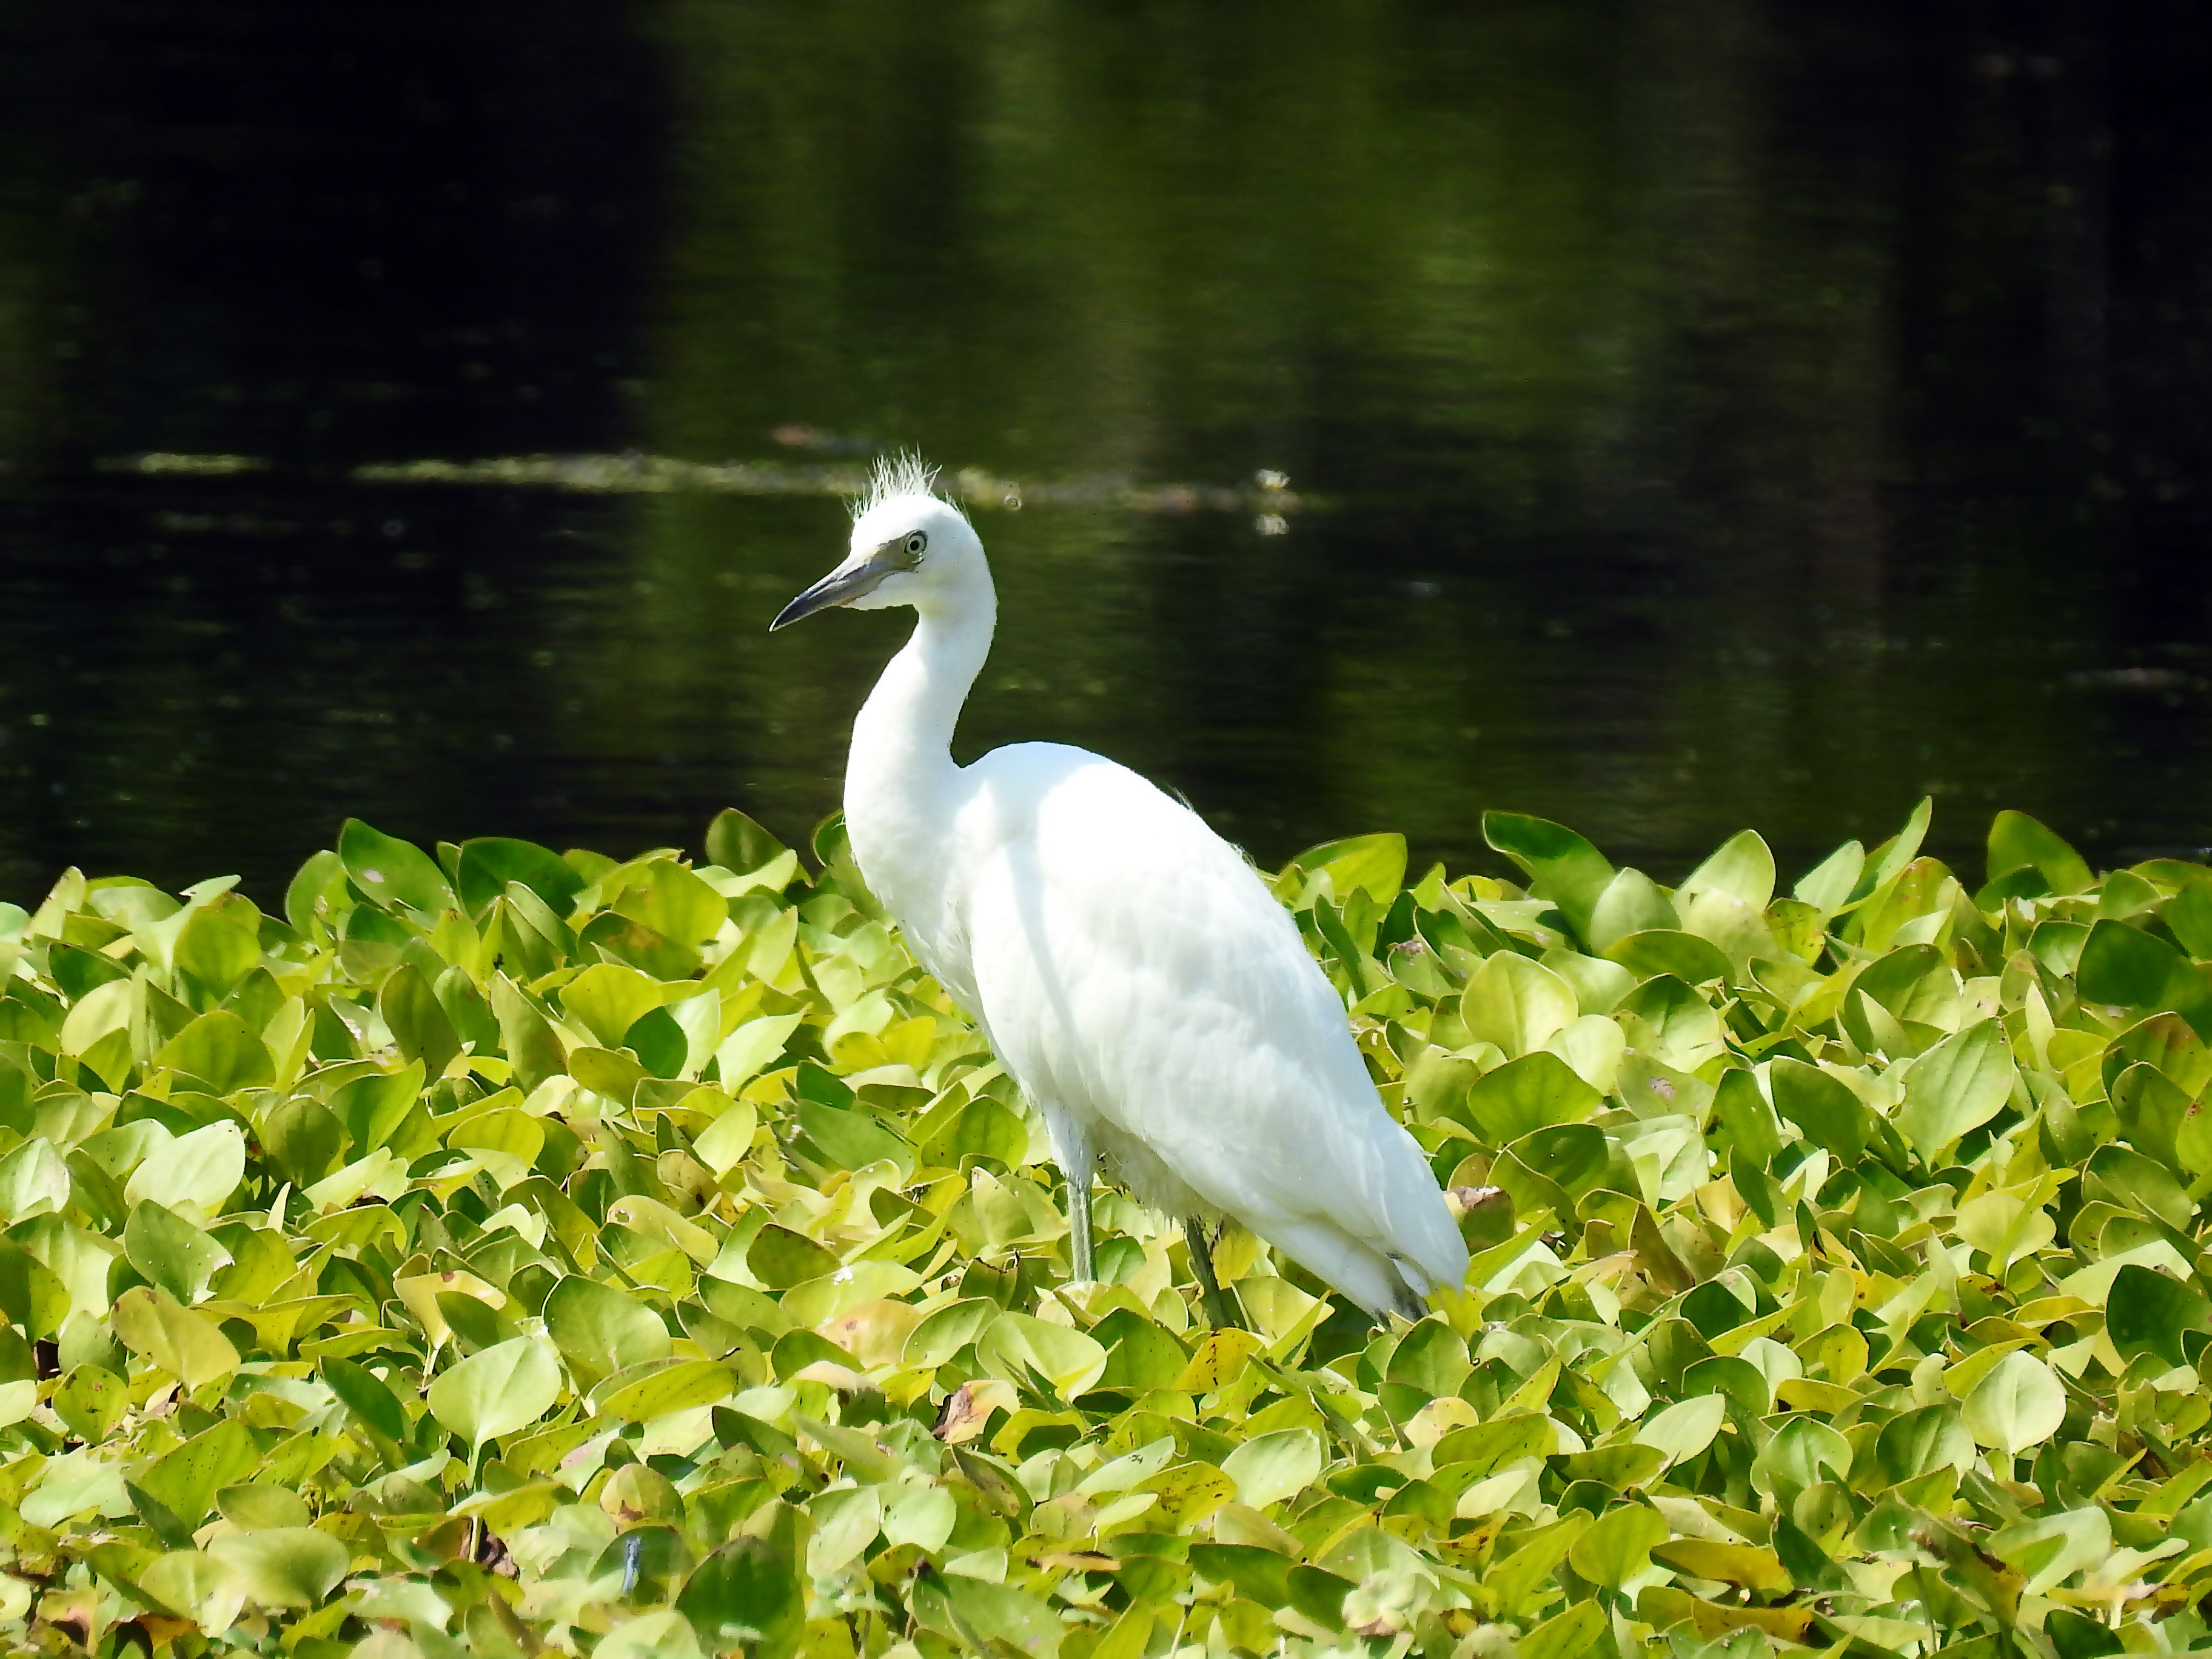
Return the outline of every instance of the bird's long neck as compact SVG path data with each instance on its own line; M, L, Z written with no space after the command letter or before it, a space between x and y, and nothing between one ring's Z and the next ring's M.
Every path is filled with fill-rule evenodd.
M927 931L942 880L944 845L957 802L958 775L949 750L961 708L989 651L995 620L995 599L987 583L959 602L924 611L908 641L887 665L855 720L845 785L847 825L863 876L908 931Z

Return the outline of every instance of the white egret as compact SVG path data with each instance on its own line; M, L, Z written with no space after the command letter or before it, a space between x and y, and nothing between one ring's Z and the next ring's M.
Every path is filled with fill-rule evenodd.
M1468 1255L1420 1147L1384 1109L1348 1029L1346 1009L1285 913L1244 859L1187 808L1132 771L1079 748L1042 742L1002 747L962 768L949 752L957 719L993 640L997 600L981 544L963 514L933 493L933 473L911 460L878 465L871 494L857 507L848 557L781 611L775 629L830 606L912 606L920 618L855 718L844 791L847 830L862 875L896 921L915 957L975 1018L999 1059L1044 1118L1069 1190L1073 1276L1093 1276L1089 1191L1099 1160L1146 1204L1182 1220L1213 1322L1231 1320L1207 1255L1206 1228L1231 1218L1375 1315L1421 1316L1432 1287L1461 1284Z

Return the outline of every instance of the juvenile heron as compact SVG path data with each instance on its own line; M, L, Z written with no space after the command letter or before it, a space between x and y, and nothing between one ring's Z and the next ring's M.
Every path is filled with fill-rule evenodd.
M1206 1229L1217 1218L1232 1218L1374 1315L1421 1316L1432 1287L1461 1284L1468 1253L1418 1144L1385 1110L1349 1031L1344 1006L1283 909L1245 860L1189 810L1129 769L1077 747L1041 742L1002 747L962 768L949 753L957 719L994 634L996 596L981 544L963 514L933 493L933 472L909 461L878 466L841 565L783 608L773 629L830 607L912 606L919 620L855 719L844 790L847 829L860 870L921 963L973 1016L1006 1069L1043 1115L1068 1188L1074 1278L1093 1276L1089 1190L1100 1160L1145 1203L1182 1222L1213 1322L1233 1317L1212 1272Z

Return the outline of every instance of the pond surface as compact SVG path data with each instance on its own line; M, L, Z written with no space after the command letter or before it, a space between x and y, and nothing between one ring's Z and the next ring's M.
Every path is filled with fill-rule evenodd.
M0 24L0 891L32 902L65 863L178 883L239 871L264 902L348 814L421 840L501 832L617 853L687 844L729 803L794 839L835 805L848 720L901 628L896 616L829 616L769 639L769 617L841 553L840 481L876 449L911 446L963 478L1002 584L1001 639L965 720L965 750L1040 736L1093 745L1173 786L1265 863L1329 836L1399 828L1421 858L1494 869L1478 820L1492 805L1556 817L1668 881L1745 824L1801 868L1846 836L1880 839L1932 792L1936 848L1973 872L1990 815L2021 806L2106 860L2212 843L2212 620L2206 611L2212 383L2212 53L2191 7L1628 4L993 5L866 0L813 7L400 3L368 12L97 1Z

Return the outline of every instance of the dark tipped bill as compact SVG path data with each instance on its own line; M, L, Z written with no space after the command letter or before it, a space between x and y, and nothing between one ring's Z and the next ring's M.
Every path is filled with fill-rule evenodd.
M769 631L775 631L822 610L847 605L874 590L890 572L873 559L834 571L792 599L772 621Z

